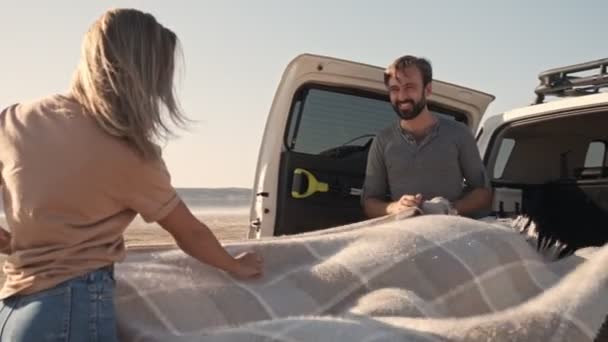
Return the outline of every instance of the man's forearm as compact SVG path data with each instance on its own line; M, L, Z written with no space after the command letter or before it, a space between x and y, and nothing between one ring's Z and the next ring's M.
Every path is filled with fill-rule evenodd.
M473 190L461 199L454 202L454 207L460 215L468 215L484 210L488 210L491 208L492 198L492 193L490 189L482 188L478 188Z
M364 202L364 212L368 218L374 218L387 215L388 213L388 207L391 203L374 198L367 198Z

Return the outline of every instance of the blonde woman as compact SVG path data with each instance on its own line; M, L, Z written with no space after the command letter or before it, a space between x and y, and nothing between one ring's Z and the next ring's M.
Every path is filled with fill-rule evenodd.
M84 38L81 60L68 94L51 96L35 102L13 105L0 113L0 167L6 218L11 233L2 230L0 245L8 256L4 266L6 281L0 292L1 305L0 312L1 341L116 341L116 329L113 302L113 263L124 259L125 249L122 233L138 213L148 222L157 222L173 236L178 246L192 257L242 278L258 277L262 272L262 259L252 252L233 257L226 252L206 225L196 219L175 192L155 141L170 133L167 120L180 124L185 122L173 94L173 76L178 39L174 33L157 22L152 15L129 9L107 11L94 23Z

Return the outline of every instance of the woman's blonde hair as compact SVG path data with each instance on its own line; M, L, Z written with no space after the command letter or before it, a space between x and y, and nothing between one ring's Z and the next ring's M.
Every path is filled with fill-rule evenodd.
M71 85L71 94L96 120L107 133L127 140L147 159L153 159L159 156L159 150L156 144L157 140L172 134L162 112L166 110L173 124L182 125L188 120L181 112L174 93L173 80L178 40L176 34L158 23L152 15L132 9L114 9L103 14L91 27L84 37L81 54L81 60Z

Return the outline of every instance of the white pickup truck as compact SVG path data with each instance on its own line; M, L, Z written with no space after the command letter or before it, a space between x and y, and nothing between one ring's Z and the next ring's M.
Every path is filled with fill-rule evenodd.
M259 153L250 211L250 238L293 234L347 224L365 219L360 205L359 192L363 182L368 149L375 133L396 119L383 80L383 68L332 58L306 54L297 57L287 66L272 103ZM481 127L482 117L495 96L435 79L429 105L432 112L466 123L476 135L479 148L491 178L494 189L493 216L510 216L524 213L534 216L536 220L581 220L580 216L598 229L608 229L608 170L606 152L608 137L608 93L602 93L600 88L608 86L607 59L544 71L539 76L540 84L535 91L536 99L532 105L488 117ZM545 103L547 96L563 97ZM567 211L581 215L566 215Z

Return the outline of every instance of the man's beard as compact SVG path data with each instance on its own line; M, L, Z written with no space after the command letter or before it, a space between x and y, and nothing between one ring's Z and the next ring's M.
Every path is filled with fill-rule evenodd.
M417 117L423 111L427 104L426 96L423 94L421 99L417 103L412 100L401 101L394 104L392 106L396 113L401 119L406 120L411 120ZM400 110L399 106L404 103L411 103L411 109L405 112Z

